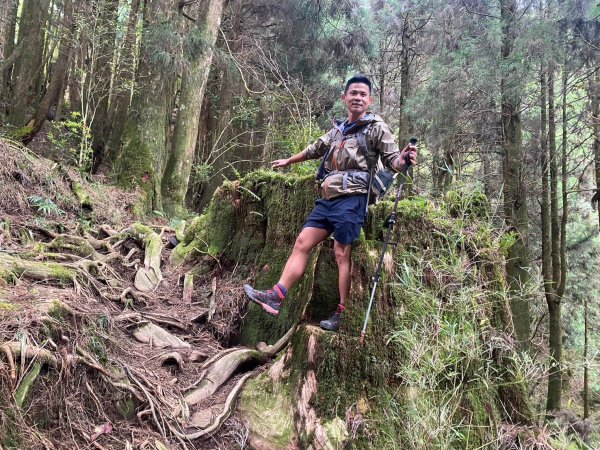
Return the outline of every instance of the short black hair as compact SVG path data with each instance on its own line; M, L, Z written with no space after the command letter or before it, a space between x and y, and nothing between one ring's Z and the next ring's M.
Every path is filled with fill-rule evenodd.
M371 94L372 86L371 82L366 76L361 74L357 74L350 78L346 83L344 91L344 94L347 93L349 86L354 83L362 83L367 85L369 89L369 94Z

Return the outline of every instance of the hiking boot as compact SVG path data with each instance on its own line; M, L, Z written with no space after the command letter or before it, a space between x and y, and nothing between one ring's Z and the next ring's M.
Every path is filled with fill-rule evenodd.
M339 330L340 322L340 312L335 312L330 318L326 320L322 320L320 323L320 327L325 330L330 331L336 332Z
M281 305L281 299L278 293L273 289L263 291L255 290L248 284L244 285L244 290L247 296L254 302L259 305L268 313L275 316L278 316Z
M339 303L336 312L332 315L330 319L324 320L320 322L320 327L325 330L330 331L336 332L339 330L340 322L340 317L341 313L346 309L343 303Z

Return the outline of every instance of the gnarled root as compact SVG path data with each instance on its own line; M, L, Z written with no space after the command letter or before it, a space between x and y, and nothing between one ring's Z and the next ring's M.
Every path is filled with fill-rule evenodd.
M199 385L190 392L185 395L185 400L188 405L194 405L209 397L223 384L231 377L242 364L253 361L258 362L264 359L263 354L255 350L247 349L240 349L227 354L212 364L207 374Z

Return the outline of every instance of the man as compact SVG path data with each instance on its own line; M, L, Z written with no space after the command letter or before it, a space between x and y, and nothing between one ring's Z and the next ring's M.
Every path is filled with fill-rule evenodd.
M311 250L333 233L334 239L334 252L338 268L339 304L337 310L330 319L321 321L321 328L332 331L339 330L340 316L350 292L351 256L352 243L358 238L366 215L369 183L368 178L369 168L380 162L390 169L397 172L404 170L407 160L416 165L416 147L410 144L400 152L389 127L381 118L367 111L372 102L370 79L358 74L347 81L342 99L349 115L344 122L335 122L331 130L301 152L289 158L276 160L271 163L273 168L281 168L307 160L325 157L324 166L327 174L321 184L321 195L298 237L277 284L271 289L264 291L255 290L250 285L244 285L244 290L251 300L260 305L269 314L278 315L281 305L288 291L303 275L307 266ZM368 161L359 144L358 133L366 133Z

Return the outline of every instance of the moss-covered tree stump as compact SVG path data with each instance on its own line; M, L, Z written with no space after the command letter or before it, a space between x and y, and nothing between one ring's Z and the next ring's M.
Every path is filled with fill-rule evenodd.
M364 347L358 341L370 293L371 281L379 255L386 219L393 205L386 201L372 207L362 237L354 246L351 293L338 335L318 330L318 321L328 316L337 304L337 273L330 239L315 250L304 278L290 293L278 318L271 317L251 304L242 329L243 343L252 346L259 342L274 343L294 325L300 324L287 350L268 371L246 385L239 408L249 423L254 448L466 448L494 448L500 438L503 423L529 423L532 417L526 399L525 366L515 348L504 282L504 242L511 242L490 229L485 197L477 193L456 192L448 197L448 204L437 206L418 198L400 202L399 214L371 318ZM235 265L258 288L268 288L276 281L315 198L312 177L302 178L258 171L235 183L225 183L217 193L206 214L198 220L203 226L189 227L178 257L183 260L200 242L207 253Z

